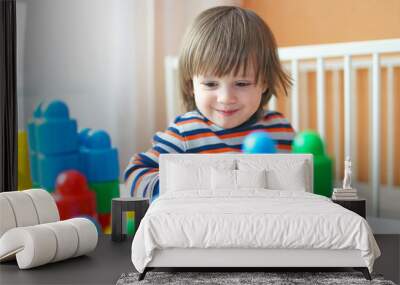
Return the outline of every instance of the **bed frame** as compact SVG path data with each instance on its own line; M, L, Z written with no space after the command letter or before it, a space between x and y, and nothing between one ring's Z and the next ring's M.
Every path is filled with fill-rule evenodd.
M148 264L143 273L139 274L139 280L143 280L147 272L156 268L231 268L241 272L251 268L319 268L338 268L349 267L362 272L364 276L367 280L371 280L370 274L365 262L362 258L359 250L299 249L280 249L218 248L201 249L193 248L168 248L170 249L155 250L152 261ZM160 194L165 190L166 178L166 174L163 170L167 168L168 162L176 160L181 160L183 156L189 156L192 163L223 159L239 159L244 154L223 154L215 155L185 154L169 154L160 156ZM273 155L278 159L293 159L306 161L309 165L309 178L312 182L312 155L308 154L277 154ZM269 154L253 154L253 158L261 157L265 158ZM305 190L313 193L312 183L309 183L309 188Z
M361 272L368 281L372 279L359 250L331 250L309 249L239 249L235 248L229 249L186 249L174 248L172 249L156 250L153 259L139 276L139 280L143 280L147 272L157 268L231 268L240 271L244 271L256 268L260 269L267 268L284 268L288 270L295 268L308 268L312 269L329 268L348 267Z

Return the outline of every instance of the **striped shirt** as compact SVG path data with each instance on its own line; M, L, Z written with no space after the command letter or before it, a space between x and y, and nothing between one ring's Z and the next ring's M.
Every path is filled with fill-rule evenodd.
M251 132L258 130L266 131L276 143L277 151L283 153L291 151L291 146L295 133L292 127L288 121L282 114L274 111L264 111L262 116L253 115L248 121L237 127L229 129L224 129L216 125L209 120L197 111L192 111L177 117L171 125L163 132L158 132L154 135L152 148L145 152L138 153L132 157L124 173L125 186L130 190L130 196L150 198L154 195L158 195L159 179L158 159L160 154L171 153L202 153L206 154L215 153L237 153L241 152L243 139Z

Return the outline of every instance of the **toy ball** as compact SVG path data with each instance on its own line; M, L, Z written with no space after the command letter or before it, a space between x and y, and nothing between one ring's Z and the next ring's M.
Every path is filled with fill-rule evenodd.
M111 141L109 136L106 131L101 130L98 130L93 132L89 132L89 133L86 139L86 145L88 148L95 149L107 149L111 147Z
M50 118L54 119L61 118L69 118L69 111L67 106L64 102L59 100L55 100L46 105L47 104L42 104L41 107L43 110L43 115L44 117L49 119Z
M314 155L317 156L325 155L324 146L323 140L321 138L319 134L313 131L305 131L300 133L295 137L295 138L292 145L292 152L295 153L309 153Z
M276 144L274 140L269 136L267 132L263 131L257 131L251 133L245 137L242 148L242 152L245 153L249 154L266 153L275 153L277 152L276 148Z
M68 170L61 173L57 176L56 183L56 190L62 195L72 195L77 196L89 190L86 178L83 174L76 170Z

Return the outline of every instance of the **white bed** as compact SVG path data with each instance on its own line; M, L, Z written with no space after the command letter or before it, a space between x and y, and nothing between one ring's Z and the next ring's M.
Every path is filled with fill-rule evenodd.
M319 195L312 194L312 156L304 154L254 155L229 154L213 155L187 154L170 154L160 156L160 196L150 207L139 227L132 244L132 261L137 270L142 273L140 279L144 278L146 271L155 267L347 267L361 268L366 278L370 277L374 261L380 254L379 248L365 219Z

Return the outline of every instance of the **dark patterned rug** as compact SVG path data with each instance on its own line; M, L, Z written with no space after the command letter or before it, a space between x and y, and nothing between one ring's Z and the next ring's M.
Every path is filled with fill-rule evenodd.
M116 285L151 284L155 284L159 285L168 284L180 285L187 284L221 284L225 285L240 284L304 284L327 284L331 285L336 284L340 285L351 284L386 284L395 285L394 282L386 280L380 275L372 274L372 281L366 280L361 272L151 272L147 273L144 280L138 281L139 273L132 273L122 274Z

